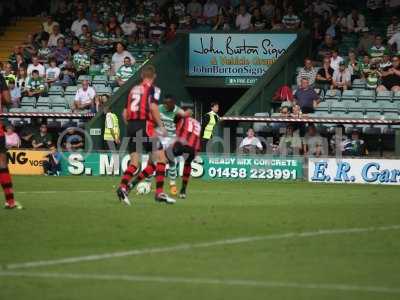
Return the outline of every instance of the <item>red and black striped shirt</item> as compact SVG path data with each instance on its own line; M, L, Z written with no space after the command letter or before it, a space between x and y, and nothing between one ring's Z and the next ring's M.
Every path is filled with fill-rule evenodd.
M150 107L152 103L158 104L160 96L160 89L152 85L150 86L145 84L141 84L133 87L130 92L128 98L126 107L127 113L127 120L141 120L152 121L152 117Z
M179 141L185 145L187 145L195 149L195 151L199 151L200 149L200 142L201 126L199 122L193 118L189 117L183 117L178 120L176 127L176 133L178 140Z

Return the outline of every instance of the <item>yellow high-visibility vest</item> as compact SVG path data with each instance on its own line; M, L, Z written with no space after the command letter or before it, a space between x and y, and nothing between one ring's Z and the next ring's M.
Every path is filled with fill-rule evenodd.
M211 111L207 113L209 115L210 119L207 125L205 126L203 135L203 139L205 139L209 140L211 137L213 133L213 131L218 119L218 115L215 112Z
M115 138L119 138L120 134L118 119L118 117L113 113L108 112L107 115L109 114L111 117L113 125L113 129L115 137ZM105 124L104 135L104 140L107 141L114 141L114 139L111 133L111 128L109 128L108 129L107 124Z

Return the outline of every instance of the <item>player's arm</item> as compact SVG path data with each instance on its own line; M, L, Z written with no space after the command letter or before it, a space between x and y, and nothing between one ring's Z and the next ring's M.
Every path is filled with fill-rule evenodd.
M157 104L153 102L153 103L150 104L150 109L153 121L154 121L156 125L160 128L164 128L163 122L162 122L159 110Z

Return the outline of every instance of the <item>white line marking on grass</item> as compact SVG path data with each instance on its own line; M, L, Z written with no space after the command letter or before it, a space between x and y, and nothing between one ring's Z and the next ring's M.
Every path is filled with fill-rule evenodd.
M381 293L400 294L400 289L398 288L383 287L379 286L367 286L340 284L297 283L291 282L263 281L232 279L193 278L169 277L152 276L130 275L95 274L88 274L35 272L22 272L9 271L5 272L0 272L0 276L7 277L22 277L60 279L85 280L123 281L153 283L178 284L199 284L214 285L237 286L268 288L286 288L309 289L316 289L340 291Z
M50 260L35 261L22 263L9 264L4 266L2 270L8 270L23 269L47 266L78 263L83 262L96 261L122 257L133 256L182 251L186 250L207 248L219 246L232 245L254 242L259 241L274 240L296 238L303 238L330 235L337 235L354 234L370 232L394 230L400 230L400 225L392 225L390 226L358 228L336 229L331 229L303 232L295 232L280 234L274 234L261 236L243 237L206 242L182 244L172 246L149 248L131 250L118 252L72 257Z

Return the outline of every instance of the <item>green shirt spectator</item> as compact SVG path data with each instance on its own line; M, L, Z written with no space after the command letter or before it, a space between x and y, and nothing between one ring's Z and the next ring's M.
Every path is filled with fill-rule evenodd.
M124 60L124 64L117 70L116 74L118 85L121 86L135 74L137 70L137 68L131 64L131 60L129 57L125 57Z
M26 89L28 94L28 96L39 96L45 91L45 87L43 78L39 77L39 73L36 69L32 71L32 75L29 79L26 85Z
M88 54L84 52L84 48L80 47L78 52L73 55L73 63L78 72L83 72L87 71L90 65L90 58Z
M34 149L45 149L49 148L52 143L52 138L50 134L49 135L47 127L44 123L40 126L39 133L35 134L32 140L32 145Z

